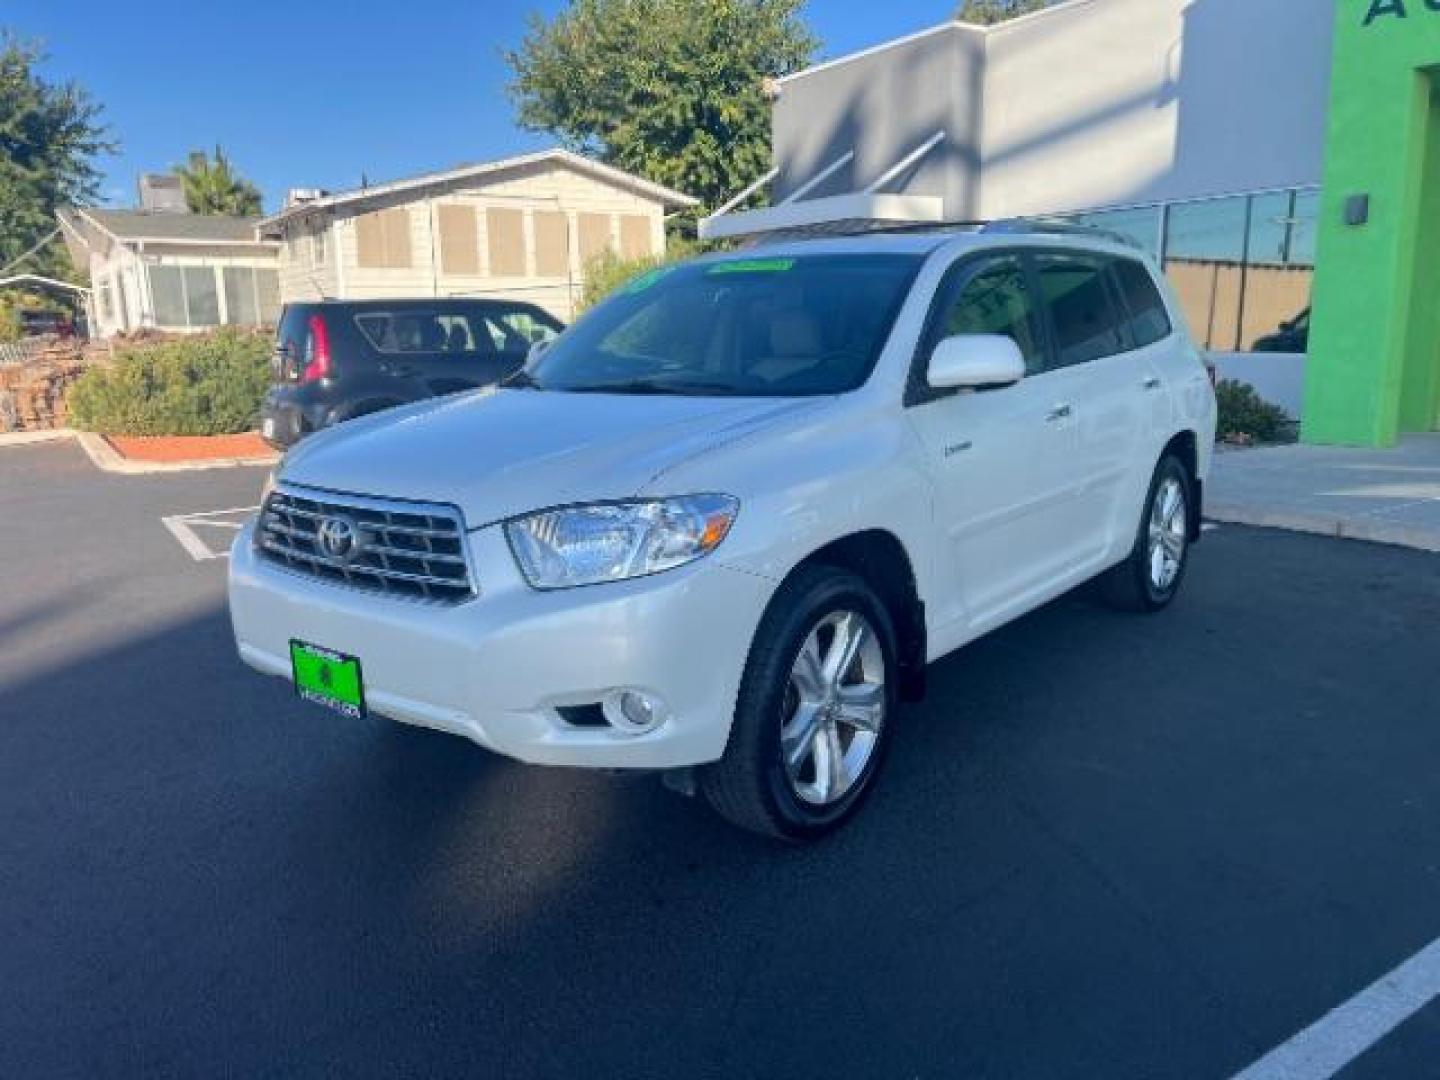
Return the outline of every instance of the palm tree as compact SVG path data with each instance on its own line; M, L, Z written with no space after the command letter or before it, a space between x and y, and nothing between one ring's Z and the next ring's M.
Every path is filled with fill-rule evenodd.
M187 204L191 212L204 215L257 216L262 212L262 195L257 187L238 175L218 144L212 160L204 151L190 153L188 165L176 167L174 171L181 181Z

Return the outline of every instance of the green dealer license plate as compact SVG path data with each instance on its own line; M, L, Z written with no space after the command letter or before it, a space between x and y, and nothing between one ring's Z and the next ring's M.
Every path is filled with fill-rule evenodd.
M351 718L359 719L366 715L366 710L360 661L317 646L293 640L290 645L294 682L297 693L302 699L325 707Z

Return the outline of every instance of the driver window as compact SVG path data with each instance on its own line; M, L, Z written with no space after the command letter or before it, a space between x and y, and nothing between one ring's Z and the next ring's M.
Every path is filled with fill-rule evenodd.
M1045 371L1045 350L1035 301L1022 260L1017 256L1005 256L990 260L962 289L945 315L941 325L940 337L964 334L990 334L1008 336L1017 343L1025 359L1027 374L1032 376Z

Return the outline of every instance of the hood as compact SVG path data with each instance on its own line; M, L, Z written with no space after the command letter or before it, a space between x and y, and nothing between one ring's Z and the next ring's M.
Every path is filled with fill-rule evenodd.
M306 440L288 454L281 471L283 481L345 493L451 504L461 508L470 529L554 505L633 497L664 472L716 446L742 438L816 404L814 398L793 400L584 394L514 390L490 390L421 403L347 423Z

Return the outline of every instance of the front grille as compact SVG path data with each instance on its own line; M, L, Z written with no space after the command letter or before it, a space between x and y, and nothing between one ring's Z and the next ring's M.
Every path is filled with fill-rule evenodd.
M269 495L256 531L258 549L266 559L295 572L341 584L403 598L453 604L472 598L475 594L464 546L464 532L459 513L450 507L298 492L293 489L278 489ZM337 556L320 535L328 521L329 532L352 536L353 544Z

